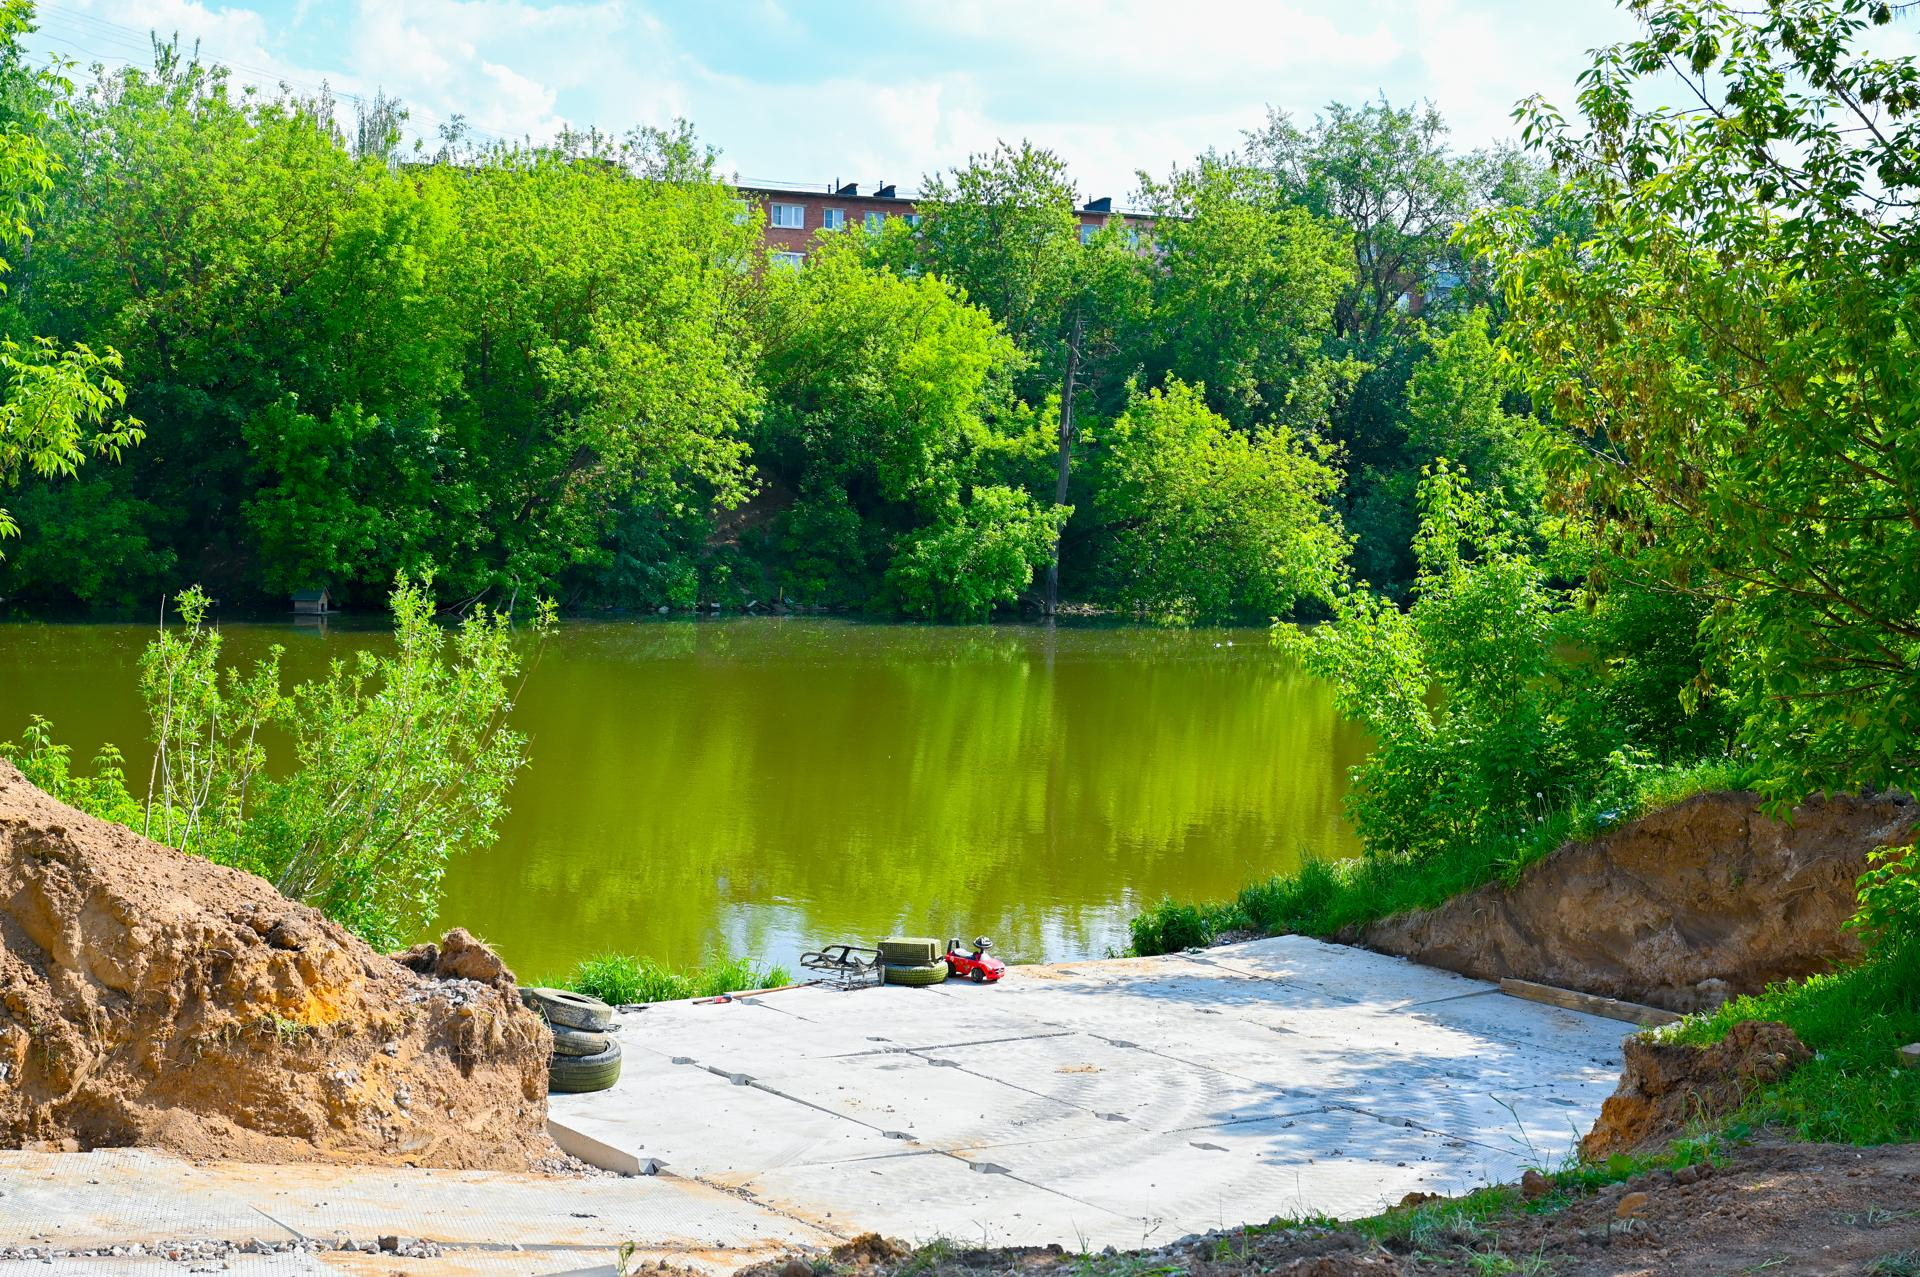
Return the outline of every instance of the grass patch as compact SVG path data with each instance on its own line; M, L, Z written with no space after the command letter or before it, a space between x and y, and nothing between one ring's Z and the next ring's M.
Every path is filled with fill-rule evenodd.
M606 953L583 960L556 982L556 986L592 996L613 1005L669 1001L780 987L792 983L790 972L779 966L760 968L743 958L718 957L695 967L676 968L634 954Z
M1920 1040L1920 943L1912 943L1844 971L1771 987L1760 994L1732 999L1712 1015L1690 1019L1661 1032L1672 1040L1703 1046L1719 1040L1737 1021L1755 1019L1785 1022L1815 1054L1784 1080L1757 1090L1737 1116L1738 1122L1787 1128L1804 1139L1876 1145L1920 1139L1920 1070L1893 1063L1896 1048Z
M1639 780L1630 803L1605 809L1596 803L1541 814L1525 833L1448 848L1416 859L1386 854L1369 854L1343 861L1307 860L1298 870L1249 885L1230 901L1196 903L1163 900L1136 917L1132 923L1132 951L1142 956L1204 946L1225 932L1244 930L1266 935L1293 933L1322 936L1408 910L1431 907L1493 880L1513 884L1527 867L1568 842L1593 837L1601 831L1703 792L1742 788L1744 769L1722 758L1692 765L1651 769Z

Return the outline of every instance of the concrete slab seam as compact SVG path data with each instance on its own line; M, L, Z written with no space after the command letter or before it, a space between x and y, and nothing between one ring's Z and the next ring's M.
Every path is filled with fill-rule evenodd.
M916 1054L928 1051L951 1050L1074 1036L1076 1030L1055 1029L1042 1032L994 1038L928 1044L916 1046L900 1045L814 1057L823 1060L852 1059L893 1054Z
M1411 1119L1383 1114L1355 1104L1332 1101L1327 1107L1357 1114L1387 1124L1455 1140L1499 1155L1518 1158L1535 1152L1530 1146L1522 1146L1517 1143L1513 1148L1502 1148L1478 1137L1424 1124ZM1525 1126L1520 1126L1521 1135L1525 1135ZM1573 1139L1577 1143L1579 1136L1576 1130Z

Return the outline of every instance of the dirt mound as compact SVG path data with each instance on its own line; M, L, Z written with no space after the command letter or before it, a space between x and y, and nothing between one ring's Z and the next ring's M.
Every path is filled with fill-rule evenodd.
M1582 1156L1593 1161L1670 1139L1693 1121L1714 1117L1734 1109L1755 1086L1783 1078L1809 1058L1811 1053L1787 1024L1763 1021L1744 1021L1734 1025L1723 1040L1706 1047L1668 1043L1641 1033L1624 1042L1625 1063L1619 1088L1605 1102L1595 1126L1582 1141Z
M0 1147L46 1142L83 1147L155 1145L194 1155L261 1161L335 1161L522 1170L556 1153L545 1131L547 1033L513 993L511 973L465 932L452 932L419 974L386 957L256 877L183 854L57 803L0 760Z
M1767 818L1751 792L1701 795L1581 843L1567 845L1529 868L1516 886L1483 886L1435 908L1390 917L1341 938L1483 979L1519 978L1685 1012L1716 1006L1731 994L1755 992L1774 981L1811 975L1858 956L1858 940L1841 925L1855 911L1854 883L1874 848L1911 842L1920 824L1920 807L1911 798L1885 795L1814 800L1794 810L1788 824Z

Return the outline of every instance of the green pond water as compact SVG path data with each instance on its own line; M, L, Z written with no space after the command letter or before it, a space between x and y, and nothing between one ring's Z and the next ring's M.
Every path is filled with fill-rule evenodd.
M1347 769L1365 752L1363 734L1334 715L1327 689L1275 652L1262 630L1166 630L1080 626L915 627L790 617L566 623L542 650L513 715L531 745L498 843L453 859L438 925L464 925L497 944L523 976L553 976L580 956L615 948L685 963L722 950L790 964L802 949L893 932L969 937L984 931L1008 957L1031 960L1097 956L1127 943L1127 919L1158 897L1221 897L1306 855L1347 856L1357 848L1339 813ZM109 739L128 753L130 777L144 787L146 726L135 688L135 661L152 630L139 624L0 624L0 740L17 739L30 713L44 714L81 759ZM227 623L227 657L242 662L282 643L289 677L306 677L355 646L388 641L378 628Z

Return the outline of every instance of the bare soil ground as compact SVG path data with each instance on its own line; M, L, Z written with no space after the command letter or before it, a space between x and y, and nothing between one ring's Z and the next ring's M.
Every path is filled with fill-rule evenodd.
M1874 848L1911 842L1920 830L1920 802L1898 793L1811 800L1793 811L1790 823L1768 818L1755 793L1705 793L1578 843L1570 843L1528 868L1515 886L1493 883L1459 895L1438 907L1389 917L1338 937L1479 978L1515 977L1685 1012L1713 1008L1731 994L1756 993L1770 983L1825 972L1860 957L1859 936L1844 925L1856 908L1854 885Z
M463 931L394 961L255 876L187 855L58 803L0 760L0 1147L84 1148L145 1145L201 1156L258 1161L330 1161L517 1170L540 1168L558 1156L544 1128L549 1032L518 1000L511 972Z
M1736 1149L1718 1167L1658 1170L1567 1200L1566 1189L1548 1190L1529 1203L1516 1192L1501 1210L1485 1218L1438 1201L1396 1211L1365 1227L1272 1227L1219 1233L1150 1251L1075 1256L1057 1248L971 1251L936 1245L915 1250L869 1237L822 1257L795 1257L747 1271L754 1277L809 1277L830 1273L899 1277L1249 1277L1427 1277L1440 1274L1536 1274L1554 1277L1651 1277L1664 1274L1891 1277L1920 1273L1920 1145L1861 1147L1797 1143L1761 1143Z

